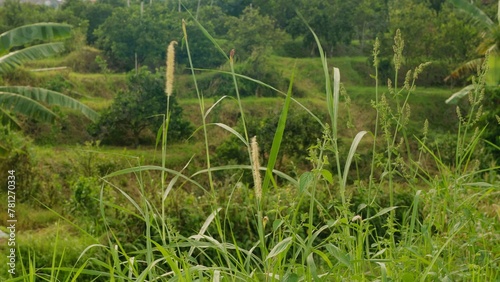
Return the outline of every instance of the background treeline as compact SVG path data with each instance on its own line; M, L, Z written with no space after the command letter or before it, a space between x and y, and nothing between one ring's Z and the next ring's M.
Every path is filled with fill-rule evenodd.
M444 0L355 0L351 1L301 0L248 0L242 1L190 0L181 2L225 50L235 49L239 62L250 61L254 69L260 58L270 53L288 57L308 57L318 55L314 39L303 21L298 15L297 10L319 36L324 48L330 56L368 56L371 52L373 40L377 37L382 41L381 50L385 51L381 64L381 74L390 72L392 38L396 29L400 28L405 36L405 46L404 57L409 68L423 61L432 61L427 77L422 78L421 85L444 85L443 79L456 67L477 56L476 48L481 40L481 33L466 16ZM84 44L99 49L111 70L120 72L134 69L136 65L147 66L152 70L165 64L165 48L171 40L182 41L181 19L187 19L194 64L202 68L211 68L219 66L226 60L213 46L183 7L179 8L179 1L99 0L95 2L76 0L67 0L57 9L39 5L21 3L17 0L7 0L0 9L0 33L24 24L46 21L70 23L75 27L75 34L68 47L68 52L80 50ZM493 19L496 12L495 1L486 1L475 3ZM94 61L85 63L73 62L79 72L91 72L97 69ZM187 65L187 53L184 45L177 54L177 63ZM86 56L74 56L82 59Z

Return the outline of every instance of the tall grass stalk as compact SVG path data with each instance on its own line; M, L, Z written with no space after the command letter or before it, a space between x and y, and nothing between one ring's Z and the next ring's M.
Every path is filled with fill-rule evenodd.
M173 92L174 77L175 65L175 50L174 46L177 45L177 41L172 41L167 48L166 57L165 89L165 93L167 97L166 113L163 119L162 134L162 142L161 146L162 150L162 167L166 169L166 159L167 139L168 127L170 123L170 98ZM165 201L164 196L166 192L166 187L165 183L166 179L165 172L166 171L162 170L161 175L161 217L163 221L166 219L165 214ZM162 240L165 245L166 243L166 228L165 224L161 224L162 228Z

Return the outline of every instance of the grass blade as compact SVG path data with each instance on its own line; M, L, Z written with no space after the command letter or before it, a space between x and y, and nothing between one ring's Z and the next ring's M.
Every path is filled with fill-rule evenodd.
M290 105L295 69L292 73L288 90L284 105L280 117L278 124L273 140L269 158L266 172L262 187L263 193L265 196L269 185L270 180L272 176L272 171L276 163L286 124L287 116Z
M292 237L287 237L276 245L270 252L267 256L266 259L266 261L286 251L292 242Z
M368 131L360 131L355 137L351 145L345 165L344 169L343 178L343 187L346 187L347 178L350 166L355 153L358 145L363 137L367 132Z
M198 235L204 235L204 234L208 228L208 227L214 219L217 214L222 208L218 208L218 209L211 213L205 221L200 230L198 233ZM191 256L194 250L194 247L191 247L189 251L188 255ZM199 238L198 238L194 240L199 240Z

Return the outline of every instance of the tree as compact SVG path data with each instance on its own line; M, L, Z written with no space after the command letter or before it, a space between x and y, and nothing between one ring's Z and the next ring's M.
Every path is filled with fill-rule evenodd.
M79 25L80 19L76 18L72 13L44 5L35 4L18 0L6 0L3 5L0 5L0 33L13 29L20 26L42 22L53 22L66 23L75 26Z
M239 18L234 18L226 23L229 28L228 36L233 45L232 48L234 48L238 57L246 59L255 52L265 53L271 50L280 44L285 37L285 33L281 30L275 27L275 23L270 17L261 15L259 9L250 7L247 7Z
M58 53L65 49L63 42L56 42L40 43L46 41L51 41L60 40L66 38L70 35L71 26L63 24L47 23L38 23L40 24L25 25L0 34L0 75L17 67L26 61L44 58ZM37 88L26 86L0 86L0 118L5 122L15 123L19 127L21 126L14 114L21 114L29 117L51 122L57 118L57 114L49 108L53 105L74 109L79 111L91 120L96 120L98 116L96 112L78 101L61 93L41 88ZM9 51L14 48L20 48L15 51ZM36 43L33 45L25 48L31 43Z
M95 34L98 38L96 42L97 46L102 49L105 55L109 58L110 66L120 70L130 70L134 68L136 60L139 65L147 65L152 68L162 65L165 52L165 48L171 40L179 40L180 36L180 19L174 14L165 10L163 12L173 17L155 17L152 13L153 7L145 7L142 14L140 8L136 5L129 8L118 8L114 10L112 15L96 30ZM177 34L172 33L173 29L177 31Z
M389 27L389 14L388 1L384 0L363 0L355 7L355 13L354 18L359 20L354 21L354 27L357 36L360 42L361 51L365 46L366 41L375 39L378 35L383 33L387 31Z
M97 124L91 128L91 134L101 139L105 143L117 145L139 145L142 134L147 128L155 134L163 122L162 115L166 113L167 99L164 89L165 83L163 72L151 73L146 67L138 68L137 75L134 70L128 73L127 80L128 89L118 94L110 108L103 112ZM168 140L177 141L189 135L192 130L190 123L182 118L182 109L176 102L174 96L170 97L170 107L171 117L168 130Z
M246 7L248 7L254 1L250 0L215 0L215 4L220 7L224 12L225 14L230 15L236 17L240 16ZM213 0L211 1L214 2Z
M481 57L478 58L465 63L460 66L449 75L445 80L462 77L468 74L472 71L476 71L483 63L486 57L488 59L487 64L489 68L486 78L486 86L498 88L500 84L500 0L498 2L498 8L497 19L498 23L495 23L486 13L470 2L465 0L450 0L450 2L466 14L476 22L477 26L481 28L483 33L483 38L476 50ZM473 89L472 84L453 94L445 103L453 104L457 103L459 99L465 96Z
M430 9L425 3L412 0L403 0L401 1L393 1L390 5L389 12L390 10L391 33L394 34L399 29L404 36L405 45L404 54L407 64L418 63L432 58L433 51L437 48L435 38L438 32L437 16L434 10ZM393 36L391 34L388 38L391 45ZM390 51L392 48L386 48L386 51Z
M63 11L69 11L71 12L80 19L88 21L88 26L86 32L86 36L87 44L94 44L97 39L97 37L94 33L97 29L112 13L114 7L113 6L102 1L95 3L91 3L87 1L77 0L68 0L70 1L65 1L62 7Z
M330 56L333 55L334 48L340 44L349 45L355 33L354 23L359 20L354 17L356 8L362 0L353 0L349 1L337 0L330 1L320 0L311 0L299 10L309 25L316 33L319 38L321 43ZM313 36L308 30L304 30L303 34L304 38L304 45L311 50L311 54L316 53L317 49L315 40ZM296 22L301 20L296 17ZM303 24L301 21L297 25Z
M136 59L139 66L148 66L151 70L163 65L165 60L166 46L173 40L182 42L181 20L190 16L186 13L180 13L170 10L162 3L154 3L144 6L143 13L137 4L127 8L115 8L112 15L95 31L97 38L96 45L105 53L111 68L128 71L134 68ZM195 24L188 20L187 30L190 41L194 43L190 45L192 58L196 66L204 68L218 66L226 59L218 53L211 42ZM187 52L185 48L180 48L176 60L180 64L188 64ZM208 32L213 33L212 25L208 23L207 28Z

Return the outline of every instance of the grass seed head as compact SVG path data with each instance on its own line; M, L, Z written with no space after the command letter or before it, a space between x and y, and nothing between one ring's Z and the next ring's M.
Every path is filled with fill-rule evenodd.
M252 156L253 172L254 183L255 193L256 199L260 201L262 197L262 186L260 173L259 168L260 168L259 157L259 151L258 144L255 135L251 140L251 152Z
M396 32L394 39L394 43L393 47L394 53L394 61L395 69L396 71L400 69L402 62L402 54L404 47L404 41L402 38L400 29L397 29Z
M233 62L234 61L235 49L232 49L230 52L230 62Z
M167 96L171 96L173 91L174 74L175 60L175 50L174 46L178 43L176 41L172 41L169 45L167 49L166 70L166 81L165 92Z
M418 79L419 74L421 74L424 70L425 68L431 64L431 62L424 62L426 63L421 63L417 68L416 67L413 75L413 79L416 80Z
M264 216L262 220L263 226L264 230L266 226L266 225L269 220L268 216Z
M378 38L378 36L375 40L373 51L372 53L373 57L373 66L377 68L379 65L380 61L378 57L378 56L380 52L380 42Z

